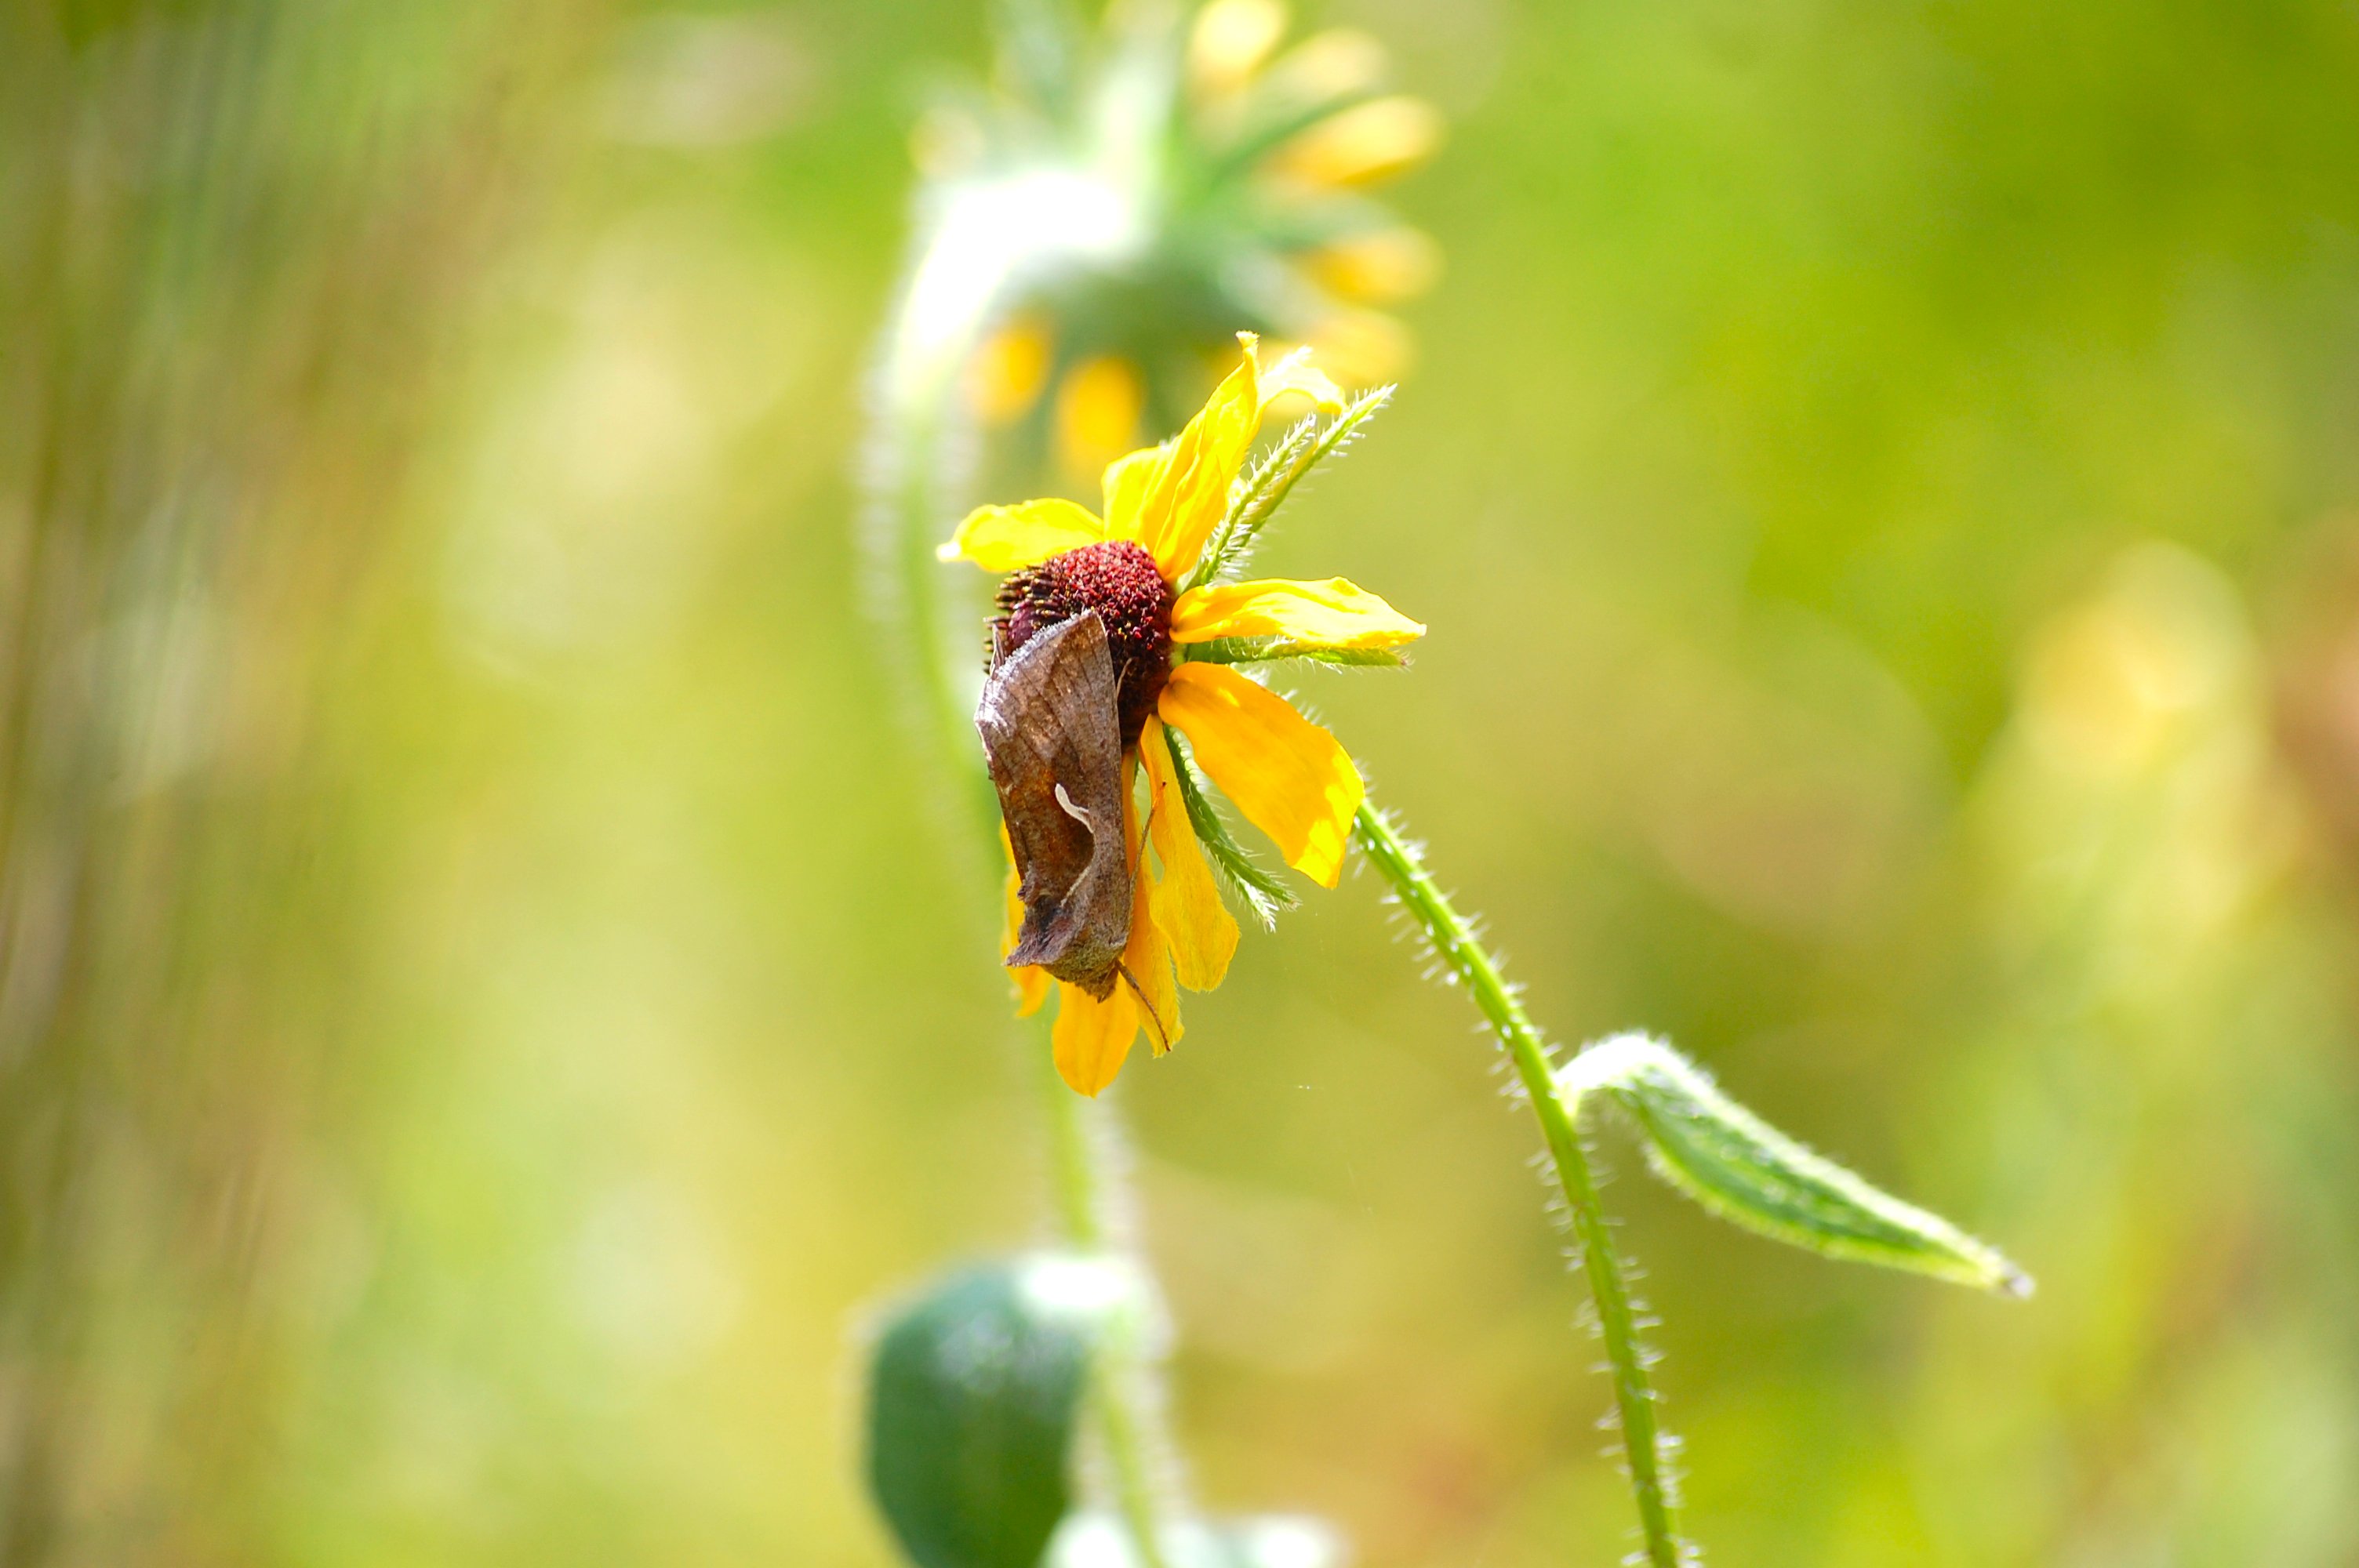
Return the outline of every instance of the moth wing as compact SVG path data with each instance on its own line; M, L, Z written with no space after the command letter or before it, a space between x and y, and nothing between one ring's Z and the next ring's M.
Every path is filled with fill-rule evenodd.
M1053 976L1104 995L1130 932L1131 895L1124 830L1118 689L1103 625L1095 612L1086 612L1036 633L1019 651L996 665L986 680L976 719L1016 864L1025 918L1008 965L1039 965Z

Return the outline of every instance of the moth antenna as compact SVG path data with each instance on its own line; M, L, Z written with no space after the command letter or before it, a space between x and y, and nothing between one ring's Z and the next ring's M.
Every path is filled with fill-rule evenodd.
M1172 1049L1169 1033L1150 1000L1124 961L1116 959L1116 969L1136 997L1156 1036L1155 1054L1159 1055Z

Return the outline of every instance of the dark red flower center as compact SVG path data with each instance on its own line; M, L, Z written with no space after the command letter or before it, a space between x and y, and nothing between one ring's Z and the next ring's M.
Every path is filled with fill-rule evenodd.
M1038 632L1089 611L1096 611L1104 627L1117 682L1122 741L1125 748L1136 745L1168 677L1171 649L1169 624L1173 596L1148 552L1134 542L1114 541L1078 547L1006 578L997 598L1000 613L992 623L1001 655L1011 654Z

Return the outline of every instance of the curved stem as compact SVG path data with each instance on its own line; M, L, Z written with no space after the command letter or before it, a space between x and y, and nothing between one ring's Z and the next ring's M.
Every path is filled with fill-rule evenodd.
M1573 1112L1558 1093L1545 1041L1501 976L1495 962L1430 876L1419 851L1386 816L1364 802L1354 821L1354 836L1436 949L1462 980L1506 1052L1538 1120L1570 1215L1610 1365L1628 1474L1642 1529L1647 1568L1678 1568L1686 1560L1676 1530L1673 1498L1662 1454L1664 1444L1625 1277L1578 1134Z
M907 687L917 694L916 726L925 749L962 799L950 815L969 817L975 827L992 909L996 910L1002 865L997 807L972 726L935 541L947 535L955 507L952 456L964 443L955 413L960 375L983 331L997 283L991 267L960 269L940 243L920 257L888 336L875 389L865 551L871 606L893 634ZM1151 1322L1113 1337L1099 1357L1092 1400L1116 1506L1131 1535L1140 1568L1168 1568L1167 1543L1178 1504ZM1137 1272L1150 1304L1158 1297L1129 1234L1123 1132L1112 1105L1082 1099L1063 1086L1039 1030L1029 1044L1049 1142L1053 1216L1060 1240L1077 1250L1122 1254ZM957 297L945 307L945 286Z

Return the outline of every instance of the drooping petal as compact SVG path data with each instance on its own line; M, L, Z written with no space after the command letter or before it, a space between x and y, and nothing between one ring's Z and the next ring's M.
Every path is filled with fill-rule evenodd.
M1195 759L1245 816L1271 838L1289 864L1326 887L1336 885L1351 826L1363 796L1363 784L1349 756L1328 731L1302 718L1287 701L1226 665L1190 662L1175 668L1158 701L1158 717L1190 736Z
M1137 539L1141 506L1152 488L1172 448L1168 444L1135 451L1107 466L1103 476L1103 514L1107 539L1134 540Z
M1169 948L1164 935L1152 917L1150 884L1141 862L1135 879L1132 925L1122 962L1124 988L1132 989L1134 1006L1154 1054L1160 1056L1177 1044L1182 1033Z
M1072 984L1059 982L1060 1010L1051 1035L1053 1059L1061 1077L1075 1091L1093 1098L1114 1080L1141 1026L1146 1027L1154 1054L1160 1055L1180 1038L1182 1033L1168 943L1152 918L1140 822L1125 790L1125 836L1134 874L1131 928L1114 988L1103 1001ZM1125 768L1125 781L1136 777Z
M1160 720L1148 719L1139 749L1146 764L1149 795L1148 830L1161 870L1151 894L1152 921L1167 939L1180 984L1198 991L1219 986L1239 941L1239 927L1222 900L1190 820L1176 776L1176 764Z
M1009 867L1004 886L1005 913L1002 951L1004 957L1017 943L1025 912L1020 894L1020 875L1016 866L1007 831L1003 821L1000 829L1000 841ZM1038 966L1021 966L1007 969L1018 999L1017 1017L1027 1017L1038 1011L1048 996L1051 978Z
M1100 542L1106 535L1103 523L1082 507L1062 499L1046 498L1006 506L985 506L975 509L960 524L951 540L937 547L936 557L945 563L965 559L990 572L1008 572L1033 566L1071 549Z
M1136 540L1153 556L1167 580L1178 581L1194 564L1207 537L1225 512L1229 489L1256 435L1262 406L1255 341L1251 334L1239 334L1245 349L1241 364L1219 386L1169 449L1169 455L1138 504Z
M1384 600L1339 577L1320 582L1272 579L1213 585L1188 592L1173 606L1170 633L1175 643L1189 643L1228 638L1273 636L1315 647L1360 650L1397 648L1425 634L1425 626L1400 614Z
M1114 1080L1126 1056L1139 1026L1135 1000L1128 988L1118 982L1103 1001L1073 984L1058 982L1060 1004L1051 1036L1053 1059L1060 1078L1077 1093L1093 1098Z
M1277 363L1260 372L1258 392L1263 411L1279 399L1291 395L1302 395L1321 413L1334 413L1343 408L1345 398L1331 378L1309 362L1310 351L1306 345L1288 351Z

